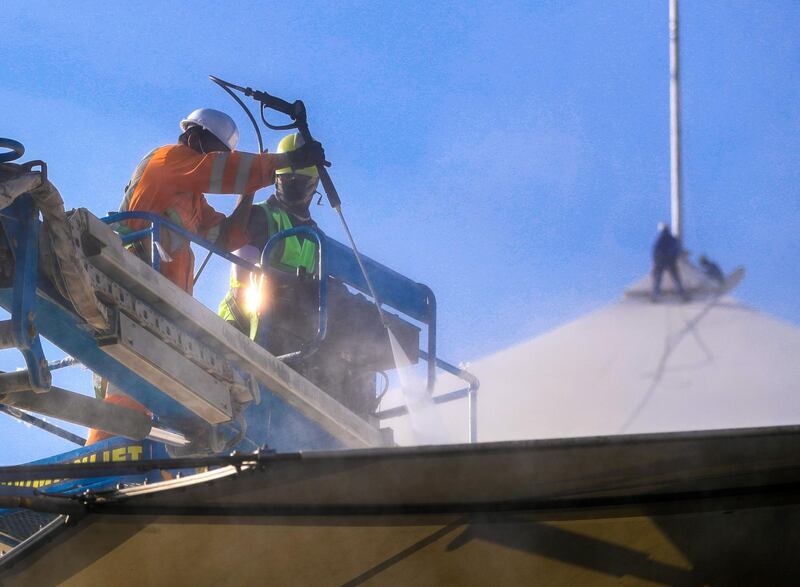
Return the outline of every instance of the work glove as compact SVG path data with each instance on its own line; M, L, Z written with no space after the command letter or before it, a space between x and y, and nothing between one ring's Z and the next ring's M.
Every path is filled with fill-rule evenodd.
M330 163L325 160L325 152L320 142L316 141L311 141L310 143L306 143L297 149L287 153L290 164L295 170L318 165L330 166Z

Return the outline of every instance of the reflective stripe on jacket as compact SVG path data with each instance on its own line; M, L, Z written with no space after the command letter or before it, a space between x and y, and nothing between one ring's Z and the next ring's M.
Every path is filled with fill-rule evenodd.
M126 189L119 211L144 211L164 216L187 230L213 242L219 237L219 226L226 216L214 210L207 201L203 193L227 193L236 194L253 192L274 182L276 159L274 154L254 154L235 151L201 154L182 144L162 146L149 153L137 166ZM193 257L185 240L167 231L162 236L162 246L173 258L172 262L162 263L162 273L185 290L191 292L191 276L193 268ZM234 250L247 242L247 236L244 230L229 233L225 243L227 250ZM146 220L130 220L125 223L127 230L138 230L148 225Z

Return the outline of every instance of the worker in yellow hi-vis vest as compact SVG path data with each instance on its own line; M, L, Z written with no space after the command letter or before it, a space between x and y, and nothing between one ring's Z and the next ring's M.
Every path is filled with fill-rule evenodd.
M275 310L276 292L291 286L293 296L297 295L297 284L312 277L316 266L317 247L315 241L298 236L292 236L279 242L270 257L270 265L288 277L282 281L277 273L275 278L267 278L248 271L242 267L234 264L231 269L230 290L220 304L219 315L255 340L260 318ZM275 170L275 194L266 201L252 205L247 230L250 241L234 253L253 263L258 263L263 249L269 238L282 231L299 226L317 226L310 216L309 206L320 182L315 165L302 168L286 167ZM285 137L279 142L277 154L292 153L303 145L303 138L296 133ZM284 283L267 283L280 281Z

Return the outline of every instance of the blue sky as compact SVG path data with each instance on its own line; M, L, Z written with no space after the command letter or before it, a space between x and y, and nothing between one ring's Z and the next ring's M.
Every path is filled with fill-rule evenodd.
M24 141L30 158L44 158L69 207L86 206L99 215L118 206L123 188L138 160L153 147L175 141L179 119L199 105L225 109L240 122L243 149L255 150L254 133L236 105L206 78L210 74L308 104L312 131L324 143L348 218L363 252L432 287L439 298L441 352L453 361L470 360L532 337L620 297L624 287L647 272L656 223L669 215L668 56L667 1L490 2L194 3L6 2L0 17L3 36L0 70L0 134ZM800 241L800 80L800 4L793 1L708 1L681 5L686 247L695 254L706 253L727 269L745 264L749 275L735 294L746 304L800 325ZM0 424L0 462L27 459L68 447L5 418ZM201 281L198 296L212 306L224 295L227 266L216 262ZM61 385L88 392L88 373L71 369L57 375ZM343 238L335 217L328 207L313 210L324 231ZM22 365L19 356L7 350L0 355L0 369ZM233 198L215 196L211 203L229 211ZM269 132L265 141L273 149L282 135Z

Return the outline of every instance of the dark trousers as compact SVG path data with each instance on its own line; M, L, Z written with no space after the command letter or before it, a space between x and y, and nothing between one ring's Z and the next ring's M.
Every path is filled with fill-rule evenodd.
M678 270L676 261L672 262L658 263L654 264L652 272L653 282L653 289L652 296L655 300L661 293L661 283L664 271L668 270L678 290L678 292L682 298L686 298L686 293L683 287Z

